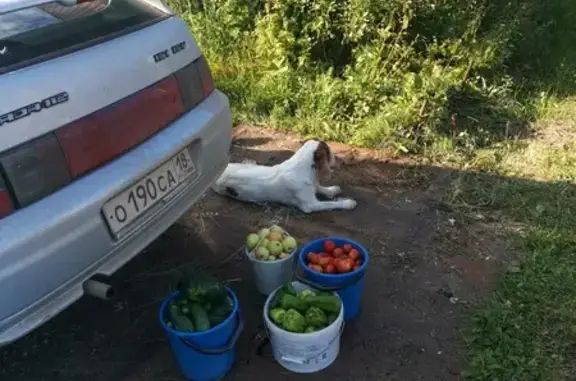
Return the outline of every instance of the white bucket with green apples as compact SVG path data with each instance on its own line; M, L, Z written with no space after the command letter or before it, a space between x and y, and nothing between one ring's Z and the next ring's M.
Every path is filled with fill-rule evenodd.
M280 286L292 280L293 272L293 265L296 257L297 247L296 240L283 229L276 224L270 227L261 229L256 233L252 233L247 237L245 253L250 262L252 267L257 288L259 292L265 295L269 295Z

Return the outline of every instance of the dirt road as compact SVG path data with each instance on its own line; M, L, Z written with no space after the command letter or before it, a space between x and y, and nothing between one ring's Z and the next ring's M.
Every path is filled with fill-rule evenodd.
M0 351L0 380L53 381L91 380L98 381L165 381L182 379L157 321L157 309L160 301L169 291L175 280L174 270L186 266L203 268L228 283L238 294L246 322L246 328L239 344L237 364L226 379L243 381L276 379L285 380L309 379L368 380L458 380L465 363L461 330L463 313L475 297L493 287L498 254L506 250L497 232L489 225L476 221L466 221L442 207L441 197L453 174L441 169L411 166L386 160L371 152L354 150L336 144L335 149L347 162L335 176L334 183L342 186L346 194L359 200L359 207L351 212L327 212L307 216L289 208L252 206L209 195L141 255L114 277L121 296L111 303L85 298L40 329L14 345ZM279 222L302 243L321 236L336 235L350 237L364 244L370 250L371 260L367 276L361 316L346 327L340 356L335 364L322 373L306 376L290 374L274 363L268 348L259 354L254 336L260 329L263 298L256 294L248 265L239 252L246 234L257 226ZM239 128L233 151L234 160L251 157L264 165L284 160L299 144L293 137L252 128Z

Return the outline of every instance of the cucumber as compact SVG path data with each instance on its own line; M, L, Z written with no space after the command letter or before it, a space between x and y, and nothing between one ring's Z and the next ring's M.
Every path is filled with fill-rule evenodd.
M208 310L208 316L211 326L214 327L220 324L228 318L232 312L234 308L234 303L229 296L225 301L219 305L215 306L210 310Z
M288 284L283 285L280 289L276 294L271 304L271 308L281 307L281 304L283 296L287 294L292 296L296 296L297 294L291 283L286 283Z
M308 300L303 300L295 296L288 294L283 294L281 301L281 307L286 310L290 309L294 309L300 312L305 313L309 306Z
M311 306L314 306L319 308L326 312L331 312L336 313L340 312L341 306L341 300L335 294L330 296L310 296L306 298L306 302Z
M187 317L179 315L172 318L172 321L176 330L186 332L194 332L194 326L192 322Z
M169 313L169 317L170 319L178 315L182 315L182 314L177 304L171 304L168 311Z
M195 330L194 324L190 320L190 319L183 315L177 305L171 305L169 310L170 314L170 319L175 329L180 331L187 332L194 332Z
M210 321L208 317L207 311L201 305L197 303L191 303L189 307L190 309L190 314L192 318L193 323L196 329L196 331L201 332L210 329Z

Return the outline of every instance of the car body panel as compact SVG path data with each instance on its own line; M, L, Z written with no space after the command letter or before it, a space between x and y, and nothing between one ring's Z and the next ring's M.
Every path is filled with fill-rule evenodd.
M97 274L110 275L135 256L179 218L205 193L226 167L232 132L232 119L228 97L215 89L206 99L140 144L43 198L17 210L0 220L0 346L16 340L42 324L84 295L83 283ZM62 92L68 93L68 101L0 126L0 153L4 152L109 106L170 76L202 55L184 22L176 17L168 17L157 23L100 44L11 72L0 75L0 115ZM188 149L198 174L187 180L160 202L142 215L117 236L112 235L102 213L103 205L184 149ZM160 61L154 55L184 42L186 47Z

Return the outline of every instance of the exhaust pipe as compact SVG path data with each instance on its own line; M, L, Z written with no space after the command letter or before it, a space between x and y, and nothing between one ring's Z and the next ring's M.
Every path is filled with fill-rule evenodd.
M110 284L99 281L92 279L88 279L83 285L84 292L89 295L96 297L103 300L110 300L114 298L115 294L115 290Z

